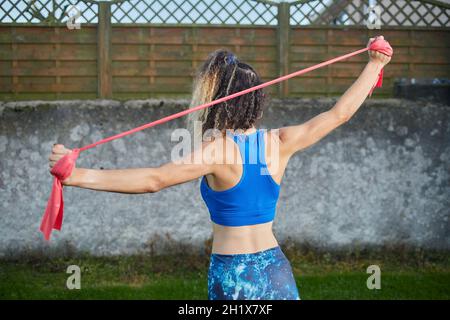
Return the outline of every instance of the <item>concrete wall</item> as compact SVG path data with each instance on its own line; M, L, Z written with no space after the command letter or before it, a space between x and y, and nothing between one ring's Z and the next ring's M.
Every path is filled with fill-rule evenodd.
M368 100L351 120L311 147L292 157L283 181L274 230L279 241L288 238L327 248L359 244L402 244L450 250L450 178L450 135L449 106L403 100ZM98 254L132 253L145 248L152 237L169 233L174 240L201 246L211 235L209 216L198 190L199 181L173 187L155 194L127 195L65 187L65 217L62 232L54 232L51 243L46 243L38 230L50 191L52 178L48 171L47 159L53 143L61 143L70 148L79 147L183 109L188 101L121 101L11 102L0 104L0 254L32 248L50 249L68 241L76 248ZM76 165L83 167L108 169L157 166L169 160L171 148L177 143L169 141L172 130L184 126L184 118L82 152ZM266 112L263 127L276 127L304 122L320 112L329 109L336 100L330 99L274 100Z

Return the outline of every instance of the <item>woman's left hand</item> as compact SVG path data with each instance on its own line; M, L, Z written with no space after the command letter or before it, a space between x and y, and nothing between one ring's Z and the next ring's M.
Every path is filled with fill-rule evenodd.
M382 66L383 67L387 65L390 61L391 59L392 58L380 52L372 50L369 50L369 54L370 60L371 61L378 63L380 63ZM370 38L368 43L367 46L368 47L374 41L378 39L384 39L384 37L382 36L378 36L374 38Z

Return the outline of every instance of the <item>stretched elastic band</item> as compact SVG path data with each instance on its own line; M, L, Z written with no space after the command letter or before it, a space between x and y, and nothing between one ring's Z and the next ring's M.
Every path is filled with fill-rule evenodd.
M343 60L370 50L378 51L392 57L393 50L389 43L383 39L375 39L368 47L340 56L318 64L292 73L224 97L171 115L135 128L101 140L83 147L74 149L68 154L61 158L52 169L51 173L54 177L52 189L41 224L40 229L43 233L46 240L50 239L52 229L60 230L62 225L64 204L63 197L63 187L62 182L70 176L80 152L108 142L169 121L212 106L248 93L289 79ZM376 82L369 94L371 94L375 87L381 87L382 83L383 71L382 69Z

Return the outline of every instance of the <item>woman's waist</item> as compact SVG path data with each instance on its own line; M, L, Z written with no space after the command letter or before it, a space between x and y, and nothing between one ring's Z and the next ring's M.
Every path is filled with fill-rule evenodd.
M265 265L268 261L273 262L285 261L286 258L279 245L278 244L247 253L222 253L212 252L211 257L210 264L213 264L217 266L221 265L232 265L237 266L237 264L243 263L246 265L250 265L254 264L261 265L261 264Z
M272 248L278 245L272 231L272 222L263 223L255 225L234 227L223 226L213 223L213 229L214 233L213 240L212 252L219 254L240 254L253 253Z

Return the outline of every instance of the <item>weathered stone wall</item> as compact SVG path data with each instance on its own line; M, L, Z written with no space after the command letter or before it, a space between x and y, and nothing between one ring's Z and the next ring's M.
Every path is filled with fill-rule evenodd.
M450 250L450 125L449 116L450 106L393 99L389 100L368 100L351 120L314 145L298 153L291 159L283 181L274 230L279 241L288 238L327 248L358 244L402 244ZM198 190L199 180L173 187L154 194L128 195L65 187L65 218L62 231L53 233L52 242L46 243L38 230L50 191L52 178L48 171L47 159L53 143L61 143L70 148L79 147L159 118L187 107L187 100L148 101L73 101L0 103L0 253L36 248L53 247L69 241L75 248L97 254L132 253L142 249L153 236L167 233L177 241L198 245L211 236L209 216ZM185 126L185 119L179 119L97 147L81 153L76 166L105 169L156 166L170 160L170 150L176 143L169 140L173 129ZM263 127L272 128L303 122L333 106L334 99L295 99L279 101L274 99L265 114Z

